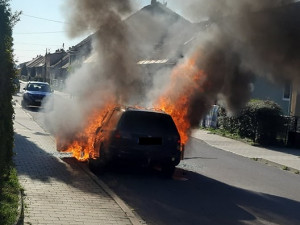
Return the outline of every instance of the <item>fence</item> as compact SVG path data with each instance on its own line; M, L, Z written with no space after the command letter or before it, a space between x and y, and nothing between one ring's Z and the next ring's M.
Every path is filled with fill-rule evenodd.
M286 140L285 142L288 146L300 148L300 117L294 116L290 116L286 117Z

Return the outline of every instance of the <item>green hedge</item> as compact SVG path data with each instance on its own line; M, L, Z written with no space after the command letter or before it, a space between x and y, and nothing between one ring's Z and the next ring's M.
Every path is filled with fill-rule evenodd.
M248 138L255 142L263 145L267 145L276 143L278 134L281 133L284 128L284 117L282 117L282 111L279 105L273 101L265 100L252 100L241 110L240 115L231 117L227 116L225 110L221 109L219 112L219 118L218 122L220 127L221 128L231 133L235 133L244 138Z
M2 174L5 169L12 162L14 134L13 131L13 116L14 112L12 104L12 99L13 89L12 80L14 79L15 73L12 48L13 44L12 33L12 27L15 20L14 14L12 14L7 0L0 0L0 66L0 174Z

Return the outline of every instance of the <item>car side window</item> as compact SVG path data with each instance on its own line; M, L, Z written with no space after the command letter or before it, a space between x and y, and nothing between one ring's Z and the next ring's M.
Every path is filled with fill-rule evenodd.
M113 129L117 126L116 125L118 122L122 113L122 112L115 110L114 110L109 119L107 123L108 130L109 129Z

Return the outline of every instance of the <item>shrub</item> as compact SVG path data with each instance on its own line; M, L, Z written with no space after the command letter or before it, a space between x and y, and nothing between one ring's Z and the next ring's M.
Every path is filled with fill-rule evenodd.
M264 145L268 144L272 144L276 142L277 134L281 132L284 127L284 118L280 115L282 115L282 111L279 105L273 101L267 100L251 100L241 111L239 115L234 117L230 117L226 116L224 110L220 112L220 118L219 123L222 128L230 132L238 133L242 138L249 138L255 142Z
M0 35L0 173L2 173L7 165L11 162L13 153L13 113L12 100L13 88L12 81L15 75L15 71L13 57L13 52L12 48L13 44L12 39L12 27L18 19L18 13L12 14L9 5L8 0L0 0L0 26L1 30Z

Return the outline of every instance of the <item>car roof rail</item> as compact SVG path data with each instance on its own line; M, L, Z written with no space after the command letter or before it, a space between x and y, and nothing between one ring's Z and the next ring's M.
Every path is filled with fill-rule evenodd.
M158 112L167 113L165 111L159 108L154 108L156 107L152 108L149 108L149 110L158 111Z

